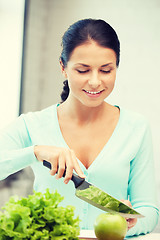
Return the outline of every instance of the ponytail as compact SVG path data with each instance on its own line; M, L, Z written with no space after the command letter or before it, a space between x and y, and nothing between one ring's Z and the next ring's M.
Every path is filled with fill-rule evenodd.
M62 102L60 103L62 103L68 98L69 92L68 80L66 80L62 83L64 84L62 93L61 94L61 98Z

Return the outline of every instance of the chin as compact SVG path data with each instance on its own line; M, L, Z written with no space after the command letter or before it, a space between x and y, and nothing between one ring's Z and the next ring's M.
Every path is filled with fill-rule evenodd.
M97 107L101 106L104 102L104 99L103 101L86 101L82 102L83 106L85 106L91 108Z

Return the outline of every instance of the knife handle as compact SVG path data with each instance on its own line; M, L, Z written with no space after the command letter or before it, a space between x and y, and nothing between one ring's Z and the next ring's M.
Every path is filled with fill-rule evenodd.
M75 186L75 188L76 188L82 184L85 180L85 178L82 178L77 175L73 173L72 176L71 180L72 180ZM48 168L51 169L51 163L45 160L43 160L43 165ZM63 177L65 177L66 171L66 169L63 174Z

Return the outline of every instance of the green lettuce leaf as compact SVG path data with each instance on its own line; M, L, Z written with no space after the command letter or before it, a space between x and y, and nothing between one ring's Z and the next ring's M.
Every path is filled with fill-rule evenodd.
M98 188L92 185L88 188L83 190L78 190L76 191L76 195L80 197L84 197L96 203L101 205L106 208L111 210L123 213L134 214L139 214L133 209L131 209L126 205L118 201L118 200L111 196L106 193Z
M49 240L53 239L66 240L77 240L80 232L79 223L79 217L75 218L74 215L74 206L61 207L57 205L63 200L63 197L56 191L52 193L47 188L45 193L36 192L32 195L30 195L26 198L22 198L20 199L16 197L11 197L9 201L5 205L0 213L0 240L30 240Z

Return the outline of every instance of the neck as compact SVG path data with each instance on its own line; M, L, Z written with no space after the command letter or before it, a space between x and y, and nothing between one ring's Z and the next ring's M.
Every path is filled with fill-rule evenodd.
M68 116L68 117L73 119L79 123L80 124L84 124L91 123L91 122L96 120L97 119L101 119L103 115L104 111L104 110L108 104L105 102L104 102L100 105L96 107L89 107L84 105L80 103L78 102L80 101L74 102L76 101L70 101L68 98L66 101L59 106L59 110L60 110L62 115L64 116Z

